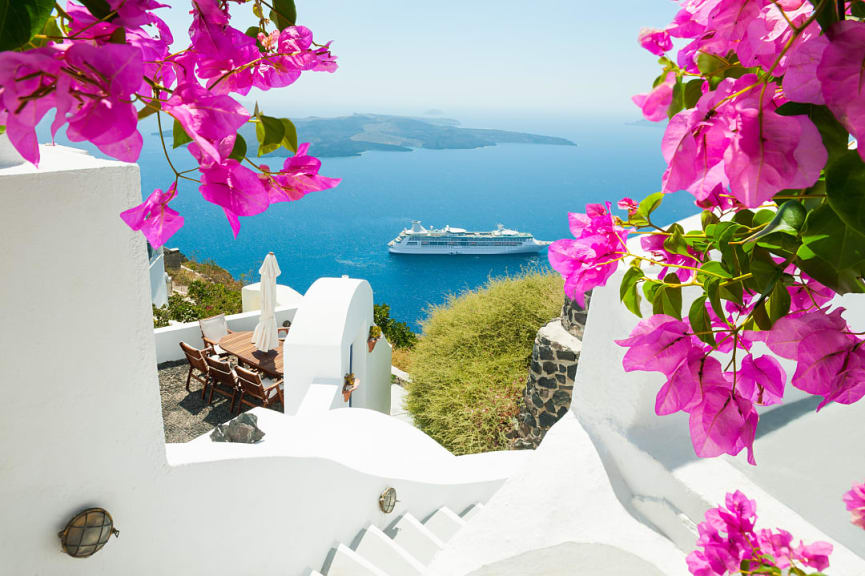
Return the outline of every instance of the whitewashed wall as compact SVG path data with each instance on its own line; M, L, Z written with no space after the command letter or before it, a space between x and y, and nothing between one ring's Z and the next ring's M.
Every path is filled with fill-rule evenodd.
M639 320L619 303L618 288L623 272L621 268L603 288L595 289L589 311L571 409L596 444L621 502L634 513L647 518L684 550L693 549L695 538L694 524L702 520L706 509L723 501L725 492L740 489L757 500L759 513L766 527L784 527L803 540L828 539L836 542L832 574L865 574L865 550L865 541L850 527L839 489L865 477L865 450L824 451L825 442L839 435L865 440L860 421L865 417L865 402L855 407L828 407L825 412L844 411L845 417L829 414L811 415L823 424L813 427L811 438L803 443L803 434L783 438L795 427L788 423L802 414L796 402L810 396L788 385L785 406L761 409L764 423L772 419L778 427L773 444L758 438L755 444L759 473L744 462L744 453L736 458L697 459L689 436L687 415L683 413L660 417L654 413L655 396L663 381L661 374L645 372L624 372L621 362L626 350L613 342L627 337ZM834 491L811 489L822 484L812 478L833 479ZM813 468L811 451L821 451L820 470ZM761 451L773 450L772 463L761 464ZM771 468L781 460L786 445L788 466ZM682 223L688 230L700 225L693 217ZM800 486L782 493L781 483ZM789 377L794 373L789 362L783 361ZM644 301L644 318L652 313ZM760 343L756 353L769 353ZM686 291L684 309L691 303ZM631 250L639 249L632 240Z
M167 278L164 267L164 257L161 251L149 262L150 285L151 293L151 301L154 306L162 307L168 304L168 293Z
M261 293L260 282L242 286L241 294L242 298L242 311L247 312L260 310L261 304ZM276 307L297 308L300 304L303 297L300 293L293 289L289 286L281 284L276 284Z
M377 496L388 484L398 487L401 509L423 517L442 504L457 509L488 498L524 455L494 454L455 458L409 425L372 411L356 409L329 412L312 421L295 420L267 410L261 425L271 434L260 446L216 445L207 441L165 446L151 317L147 258L143 237L128 230L117 214L141 201L137 166L100 160L66 149L43 147L39 172L28 165L0 169L0 232L4 248L0 253L0 269L11 278L26 278L28 282L0 282L0 374L4 410L0 433L0 574L57 576L138 574L287 575L320 565L328 548L338 540L347 541L371 520L382 527L394 519L377 511ZM122 535L90 559L73 559L61 553L57 533L74 513L91 506L103 506L111 512ZM93 267L82 275L78 255L85 253L113 265Z
M307 290L283 345L285 377L285 409L287 414L298 414L305 402L320 403L322 394L330 390L333 408L348 406L340 393L333 393L337 388L341 390L344 375L351 370L360 381L359 388L352 394L351 403L353 407L370 408L389 414L390 404L390 381L391 347L382 339L372 353L368 353L367 342L370 327L373 323L373 298L371 286L365 280L343 277L339 278L320 278Z

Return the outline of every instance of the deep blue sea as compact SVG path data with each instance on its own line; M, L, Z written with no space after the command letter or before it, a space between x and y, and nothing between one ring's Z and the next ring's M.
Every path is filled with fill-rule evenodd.
M530 232L538 239L553 240L568 236L567 211L581 211L587 202L616 201L625 195L638 199L659 189L664 163L660 155L660 128L617 121L524 122L516 128L487 121L483 124L464 122L466 126L511 129L565 137L577 143L576 147L515 144L468 150L415 150L411 152L368 152L359 157L324 158L321 174L344 179L336 189L311 194L299 201L274 205L262 215L241 219L242 228L236 241L220 208L201 199L193 182L183 182L173 206L186 218L186 224L167 244L199 260L211 259L237 276L248 273L256 280L259 265L269 250L276 254L282 273L278 280L303 293L318 277L348 275L370 281L376 302L390 304L393 318L409 322L416 330L427 306L443 302L448 294L482 285L490 276L518 273L524 266L547 266L545 251L535 256L423 256L389 255L386 244L415 218L438 228L446 225L486 231L501 223L510 228ZM157 187L165 189L172 180L157 137L145 135L145 147L140 159L144 197ZM668 197L659 213L657 221L672 221L696 210L688 196ZM176 150L177 164L189 167L188 152ZM277 159L267 159L272 168Z

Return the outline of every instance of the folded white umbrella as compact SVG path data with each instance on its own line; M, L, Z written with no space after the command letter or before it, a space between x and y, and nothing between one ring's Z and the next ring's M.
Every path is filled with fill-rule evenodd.
M266 257L259 271L261 275L260 289L261 293L261 310L260 319L254 330L252 341L258 350L265 352L276 349L279 343L275 314L276 294L276 279L281 273L274 254L270 252Z

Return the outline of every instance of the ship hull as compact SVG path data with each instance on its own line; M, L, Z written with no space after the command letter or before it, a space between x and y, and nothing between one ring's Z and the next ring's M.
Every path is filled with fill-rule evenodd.
M389 253L396 254L437 255L489 255L522 254L537 253L548 245L544 243L532 243L518 246L409 246L397 244L389 247Z

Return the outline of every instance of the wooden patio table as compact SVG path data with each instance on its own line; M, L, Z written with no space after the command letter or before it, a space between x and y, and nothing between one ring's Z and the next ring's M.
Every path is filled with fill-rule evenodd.
M283 362L282 341L277 349L266 353L257 350L252 341L253 332L248 330L243 332L234 332L225 336L217 343L222 349L238 358L242 364L255 368L274 378L283 378Z

